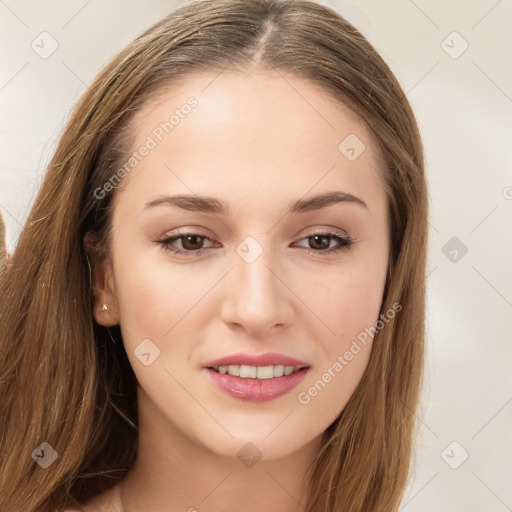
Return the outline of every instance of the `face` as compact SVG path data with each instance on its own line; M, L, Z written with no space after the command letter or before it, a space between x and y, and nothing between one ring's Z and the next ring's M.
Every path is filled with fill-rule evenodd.
M313 443L343 410L365 372L371 351L371 336L361 343L361 334L378 321L388 265L388 234L386 197L382 186L376 145L362 121L343 105L303 78L261 71L250 75L238 73L196 76L176 90L163 93L159 101L145 107L134 124L136 142L124 176L123 189L114 192L112 266L105 266L96 319L102 325L120 324L126 351L139 383L138 394L140 425L151 424L167 434L184 437L197 448L232 459L247 442L267 459L277 459ZM167 196L189 196L178 200ZM100 311L104 301L109 310Z

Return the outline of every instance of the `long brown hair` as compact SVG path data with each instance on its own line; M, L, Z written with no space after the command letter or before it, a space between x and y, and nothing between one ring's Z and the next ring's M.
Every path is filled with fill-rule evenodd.
M5 227L3 219L1 212L0 213L0 280L1 278L2 272L6 264L7 255L8 257L6 246L5 231Z
M423 368L428 197L421 139L410 105L392 71L365 38L335 11L310 0L205 0L185 4L147 30L111 60L78 102L64 131L0 285L0 511L47 512L82 502L119 482L135 460L137 445L136 379L125 353L119 327L105 328L93 321L94 294L91 285L91 265L83 243L85 233L93 234L99 257L108 257L113 190L98 199L93 192L107 182L130 148L130 120L151 97L194 72L215 72L241 65L245 68L283 70L316 83L364 119L378 143L388 201L391 253L381 312L389 311L398 302L403 309L376 334L367 370L343 412L324 433L322 447L312 464L307 512L396 512L407 482L416 428L415 413L418 404ZM37 464L33 452L46 442L57 454L56 460L46 469Z

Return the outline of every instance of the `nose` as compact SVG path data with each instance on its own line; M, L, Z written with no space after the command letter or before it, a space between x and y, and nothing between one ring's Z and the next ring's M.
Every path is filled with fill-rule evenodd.
M279 265L269 257L270 251L264 251L256 260L249 263L235 253L234 258L234 268L229 277L229 281L225 283L226 287L226 292L221 310L221 316L224 322L232 328L244 330L250 335L256 337L267 337L275 333L275 328L279 327L282 329L290 326L293 322L294 312L292 300L293 294Z

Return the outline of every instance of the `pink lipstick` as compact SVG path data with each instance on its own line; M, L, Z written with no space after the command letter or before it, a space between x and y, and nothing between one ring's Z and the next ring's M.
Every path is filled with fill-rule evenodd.
M204 367L212 381L220 390L233 397L243 400L257 402L268 401L285 395L298 385L304 378L309 369L307 363L279 353L266 353L257 355L238 353L209 362Z

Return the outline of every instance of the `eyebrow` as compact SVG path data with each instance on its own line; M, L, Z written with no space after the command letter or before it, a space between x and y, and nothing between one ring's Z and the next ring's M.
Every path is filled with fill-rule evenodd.
M169 204L186 210L213 214L226 215L229 213L230 209L228 204L220 200L212 197L182 194L180 195L161 195L157 196L146 204L144 210L156 206ZM304 213L324 208L333 204L342 203L349 203L358 205L368 209L366 203L361 199L351 194L340 191L333 191L294 201L287 207L286 214L297 213Z

